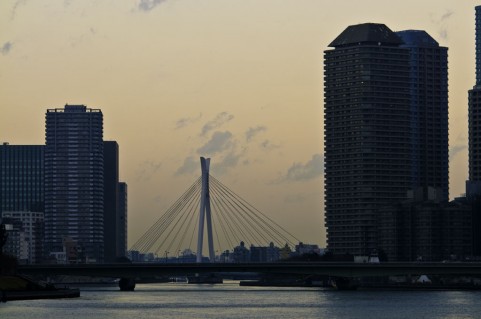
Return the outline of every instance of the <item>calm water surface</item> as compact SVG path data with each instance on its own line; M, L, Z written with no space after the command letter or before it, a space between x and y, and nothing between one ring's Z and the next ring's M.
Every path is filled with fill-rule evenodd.
M116 288L86 288L81 290L81 297L74 299L23 301L8 302L0 305L0 319L40 318L59 319L86 318L90 319L111 318L125 319L144 318L314 318L318 319L359 318L375 319L380 318L481 318L481 292L458 291L336 291L317 288L273 288L239 287L237 282L229 282L222 285L157 284L145 285L137 285L136 292L121 292Z

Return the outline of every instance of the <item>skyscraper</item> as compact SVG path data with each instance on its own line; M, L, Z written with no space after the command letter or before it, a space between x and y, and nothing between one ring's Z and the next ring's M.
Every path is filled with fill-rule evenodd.
M383 24L366 23L347 27L329 46L335 49L325 50L325 111L324 115L325 151L325 209L328 249L336 253L350 253L356 255L366 255L377 249L377 218L380 207L404 200L408 190L422 189L427 193L429 187L440 189L443 199L447 200L448 195L447 110L447 48L442 48L424 31L404 31L396 34Z
M325 50L325 111L324 115L325 157L325 214L328 248L335 253L349 253L357 255L365 255L376 249L376 213L379 206L388 202L402 200L410 186L411 176L410 136L409 51L399 46L404 43L397 35L384 25L369 23L347 27L329 46L335 49Z
M437 189L440 193L437 198L445 202L449 201L449 165L448 160L449 156L448 131L448 56L446 47L441 47L426 31L416 30L395 32L405 42L400 46L409 50L410 82L411 144L411 162L412 190L420 189L423 193L424 200L428 200L428 192L429 188Z
M104 209L104 262L115 262L117 247L117 232L118 198L119 168L119 151L117 142L113 141L104 141Z
M20 211L43 212L44 208L44 145L11 145L7 143L3 143L0 147L0 212L7 211Z
M45 183L45 244L47 253L60 252L65 249L64 243L69 243L69 249L76 252L76 258L79 262L92 261L102 261L104 253L103 236L103 221L104 215L103 201L104 191L103 184L104 180L103 153L103 116L101 110L88 108L83 105L65 105L65 108L48 109L46 113ZM72 250L73 242L76 246Z
M115 262L118 257L126 257L127 243L127 183L119 183L119 147L117 141L104 141L104 257L104 262Z
M475 255L481 255L481 6L475 6L475 22L476 34L475 39L476 55L476 82L473 88L468 91L468 129L469 151L469 178L466 184L466 194L472 206L473 226L473 250Z
M120 182L118 185L118 202L117 209L118 207L117 218L117 250L116 257L125 257L127 254L128 235L127 231L128 221L128 188L126 182Z
M477 195L481 195L481 6L475 7L476 13L476 83L471 91L469 89L468 96L469 100L468 113L469 147L469 179L467 183L467 196Z
M39 262L42 256L42 251L41 246L43 237L44 187L44 145L11 145L7 143L3 143L0 147L0 216L10 220L14 226L14 230L9 237L7 244L6 250L16 256L20 262L34 263Z

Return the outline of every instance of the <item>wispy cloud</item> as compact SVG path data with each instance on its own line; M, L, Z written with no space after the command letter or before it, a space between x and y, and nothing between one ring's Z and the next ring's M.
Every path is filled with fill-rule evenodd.
M136 175L137 180L143 181L147 181L151 179L161 167L161 162L145 161L143 163L139 164Z
M264 126L259 126L255 127L250 127L245 133L247 143L248 142L255 136L260 133L265 131L268 129Z
M238 153L234 151L231 151L222 158L222 160L218 163L213 163L212 167L212 171L217 175L221 175L228 171L228 170L237 166L240 160L244 154L243 153L243 152Z
M450 10L445 10L447 11L440 16L436 16L433 14L431 14L431 22L437 26L439 35L442 39L447 40L448 38L448 29L447 25L450 19L454 14L454 11Z
M196 159L192 156L188 156L190 157L185 158L183 165L176 170L175 175L177 176L182 175L191 174L199 170L200 170L199 158Z
M230 149L234 145L232 133L228 131L222 132L218 131L214 133L209 141L197 150L197 153L203 155L211 155Z
M9 42L5 42L1 48L0 51L3 54L1 55L5 55L9 54L12 48L13 44L12 42L8 41Z
M21 5L25 5L27 2L27 0L16 0L12 8L11 15L11 20L15 19L16 15L18 10Z
M187 126L196 122L202 117L202 113L201 113L196 117L188 117L182 118L176 121L175 129L179 129Z
M202 130L200 136L204 136L210 131L215 129L232 120L234 117L233 115L226 112L224 112L217 114L217 116L212 120L207 122L202 128Z
M274 144L269 140L265 139L261 144L260 142L260 147L264 150L271 151L269 150L277 149L281 147L279 144Z
M138 9L145 12L149 12L150 11L159 5L167 1L168 0L140 0L139 4L138 5Z
M460 145L455 145L450 148L449 152L449 156L451 160L459 153L460 153L466 149L467 149L467 145L463 144L458 144Z
M312 179L318 177L323 174L324 170L324 160L322 155L318 154L314 154L308 162L304 163L295 163L288 169L286 175L282 176L279 182L286 181L304 181Z

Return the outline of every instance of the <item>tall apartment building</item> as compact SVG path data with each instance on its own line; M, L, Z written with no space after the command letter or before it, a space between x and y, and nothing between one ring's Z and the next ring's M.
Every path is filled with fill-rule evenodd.
M406 199L407 190L434 187L439 188L446 200L448 196L447 109L447 48L442 48L424 31L406 31L396 34L383 24L366 23L347 27L329 46L335 49L325 50L325 111L324 115L325 151L325 214L328 248L335 253L350 253L356 255L368 255L378 248L377 229L379 208Z
M104 250L104 210L103 203L104 199L103 124L103 116L101 110L88 108L83 105L65 105L65 108L48 109L46 113L45 183L45 247L47 253L55 253L65 251L64 242L76 242L77 261L82 262L103 262Z
M21 263L36 263L41 261L42 255L43 223L44 201L44 145L11 145L4 142L0 147L0 215L5 221L9 220L14 227L10 234L5 248L7 252L16 256Z
M7 143L3 143L0 147L0 212L7 211L44 212L44 187L43 183L44 177L44 145L11 145Z
M119 182L118 185L118 202L117 209L118 207L117 220L117 243L116 250L117 248L116 257L127 257L128 241L128 188L126 182Z
M115 262L118 257L126 257L127 243L127 184L119 182L119 147L117 141L104 141L104 262Z
M421 187L424 200L428 199L428 192L429 188L439 189L440 193L438 199L447 202L449 198L449 154L448 131L448 49L439 45L427 32L419 30L408 30L395 33L405 42L401 47L409 49L410 61L410 97L411 129L411 165L412 185L413 191Z
M117 232L118 198L119 168L119 148L117 142L113 141L104 141L104 154L103 158L104 162L104 231L104 262L114 262L116 257L117 247Z
M475 6L476 40L476 82L473 88L468 93L469 104L468 109L468 124L469 154L469 180L467 181L466 190L468 196L477 195L477 196L481 195L481 6Z

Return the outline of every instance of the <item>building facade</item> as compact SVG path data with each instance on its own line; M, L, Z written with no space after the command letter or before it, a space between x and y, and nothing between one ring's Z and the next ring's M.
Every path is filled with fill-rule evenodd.
M43 246L42 246L44 227L44 216L43 212L12 211L14 212L4 211L0 215L5 223L10 223L14 226L12 232L9 232L9 239L7 242L7 249L12 255L16 256L20 263L29 264L33 264L41 262L43 257Z
M396 33L404 43L400 46L409 50L410 82L411 144L411 162L412 190L422 188L424 200L427 200L429 188L441 189L442 195L440 199L447 202L449 198L449 184L448 105L448 49L439 45L427 32L419 30L407 30Z
M65 105L65 108L48 109L46 113L45 183L45 248L47 254L65 251L64 241L75 242L79 246L75 248L81 257L77 262L103 262L104 250L104 209L103 204L104 198L103 123L103 116L101 110L88 108L83 105Z
M127 256L128 242L128 188L126 182L119 182L118 185L118 202L117 209L118 207L117 216L117 244L116 248L117 250L116 257L123 257Z
M348 253L356 255L368 255L377 247L376 214L379 207L393 201L402 201L411 185L410 109L409 81L410 77L409 52L406 48L399 47L404 43L397 35L384 25L368 23L349 27L338 36L329 46L335 48L324 52L325 87L324 92L325 202L325 217L328 249L334 253Z
M3 143L0 147L0 212L7 211L44 212L44 145L11 145L7 143Z
M472 89L468 93L468 128L469 150L469 178L466 189L468 196L481 196L481 6L475 7L476 39L476 82Z
M118 200L119 196L118 192L119 174L119 148L117 142L113 141L104 141L103 149L104 153L103 159L104 163L104 215L103 219L104 223L104 262L114 262L116 257L117 249L117 230L118 208Z
M379 239L379 251L386 256L388 261L433 261L452 260L463 261L473 256L472 208L466 198L459 198L450 202L431 200L426 200L422 198L412 199L382 208L382 212L379 216L378 223Z
M394 203L406 200L407 191L421 189L426 197L430 188L439 189L444 201L448 201L448 125L447 48L442 47L424 31L409 30L395 33L383 24L368 23L348 27L329 46L335 49L325 50L325 110L324 114L325 154L325 215L328 249L335 253L347 253L355 255L369 255L377 249L378 243L377 229L379 208Z

